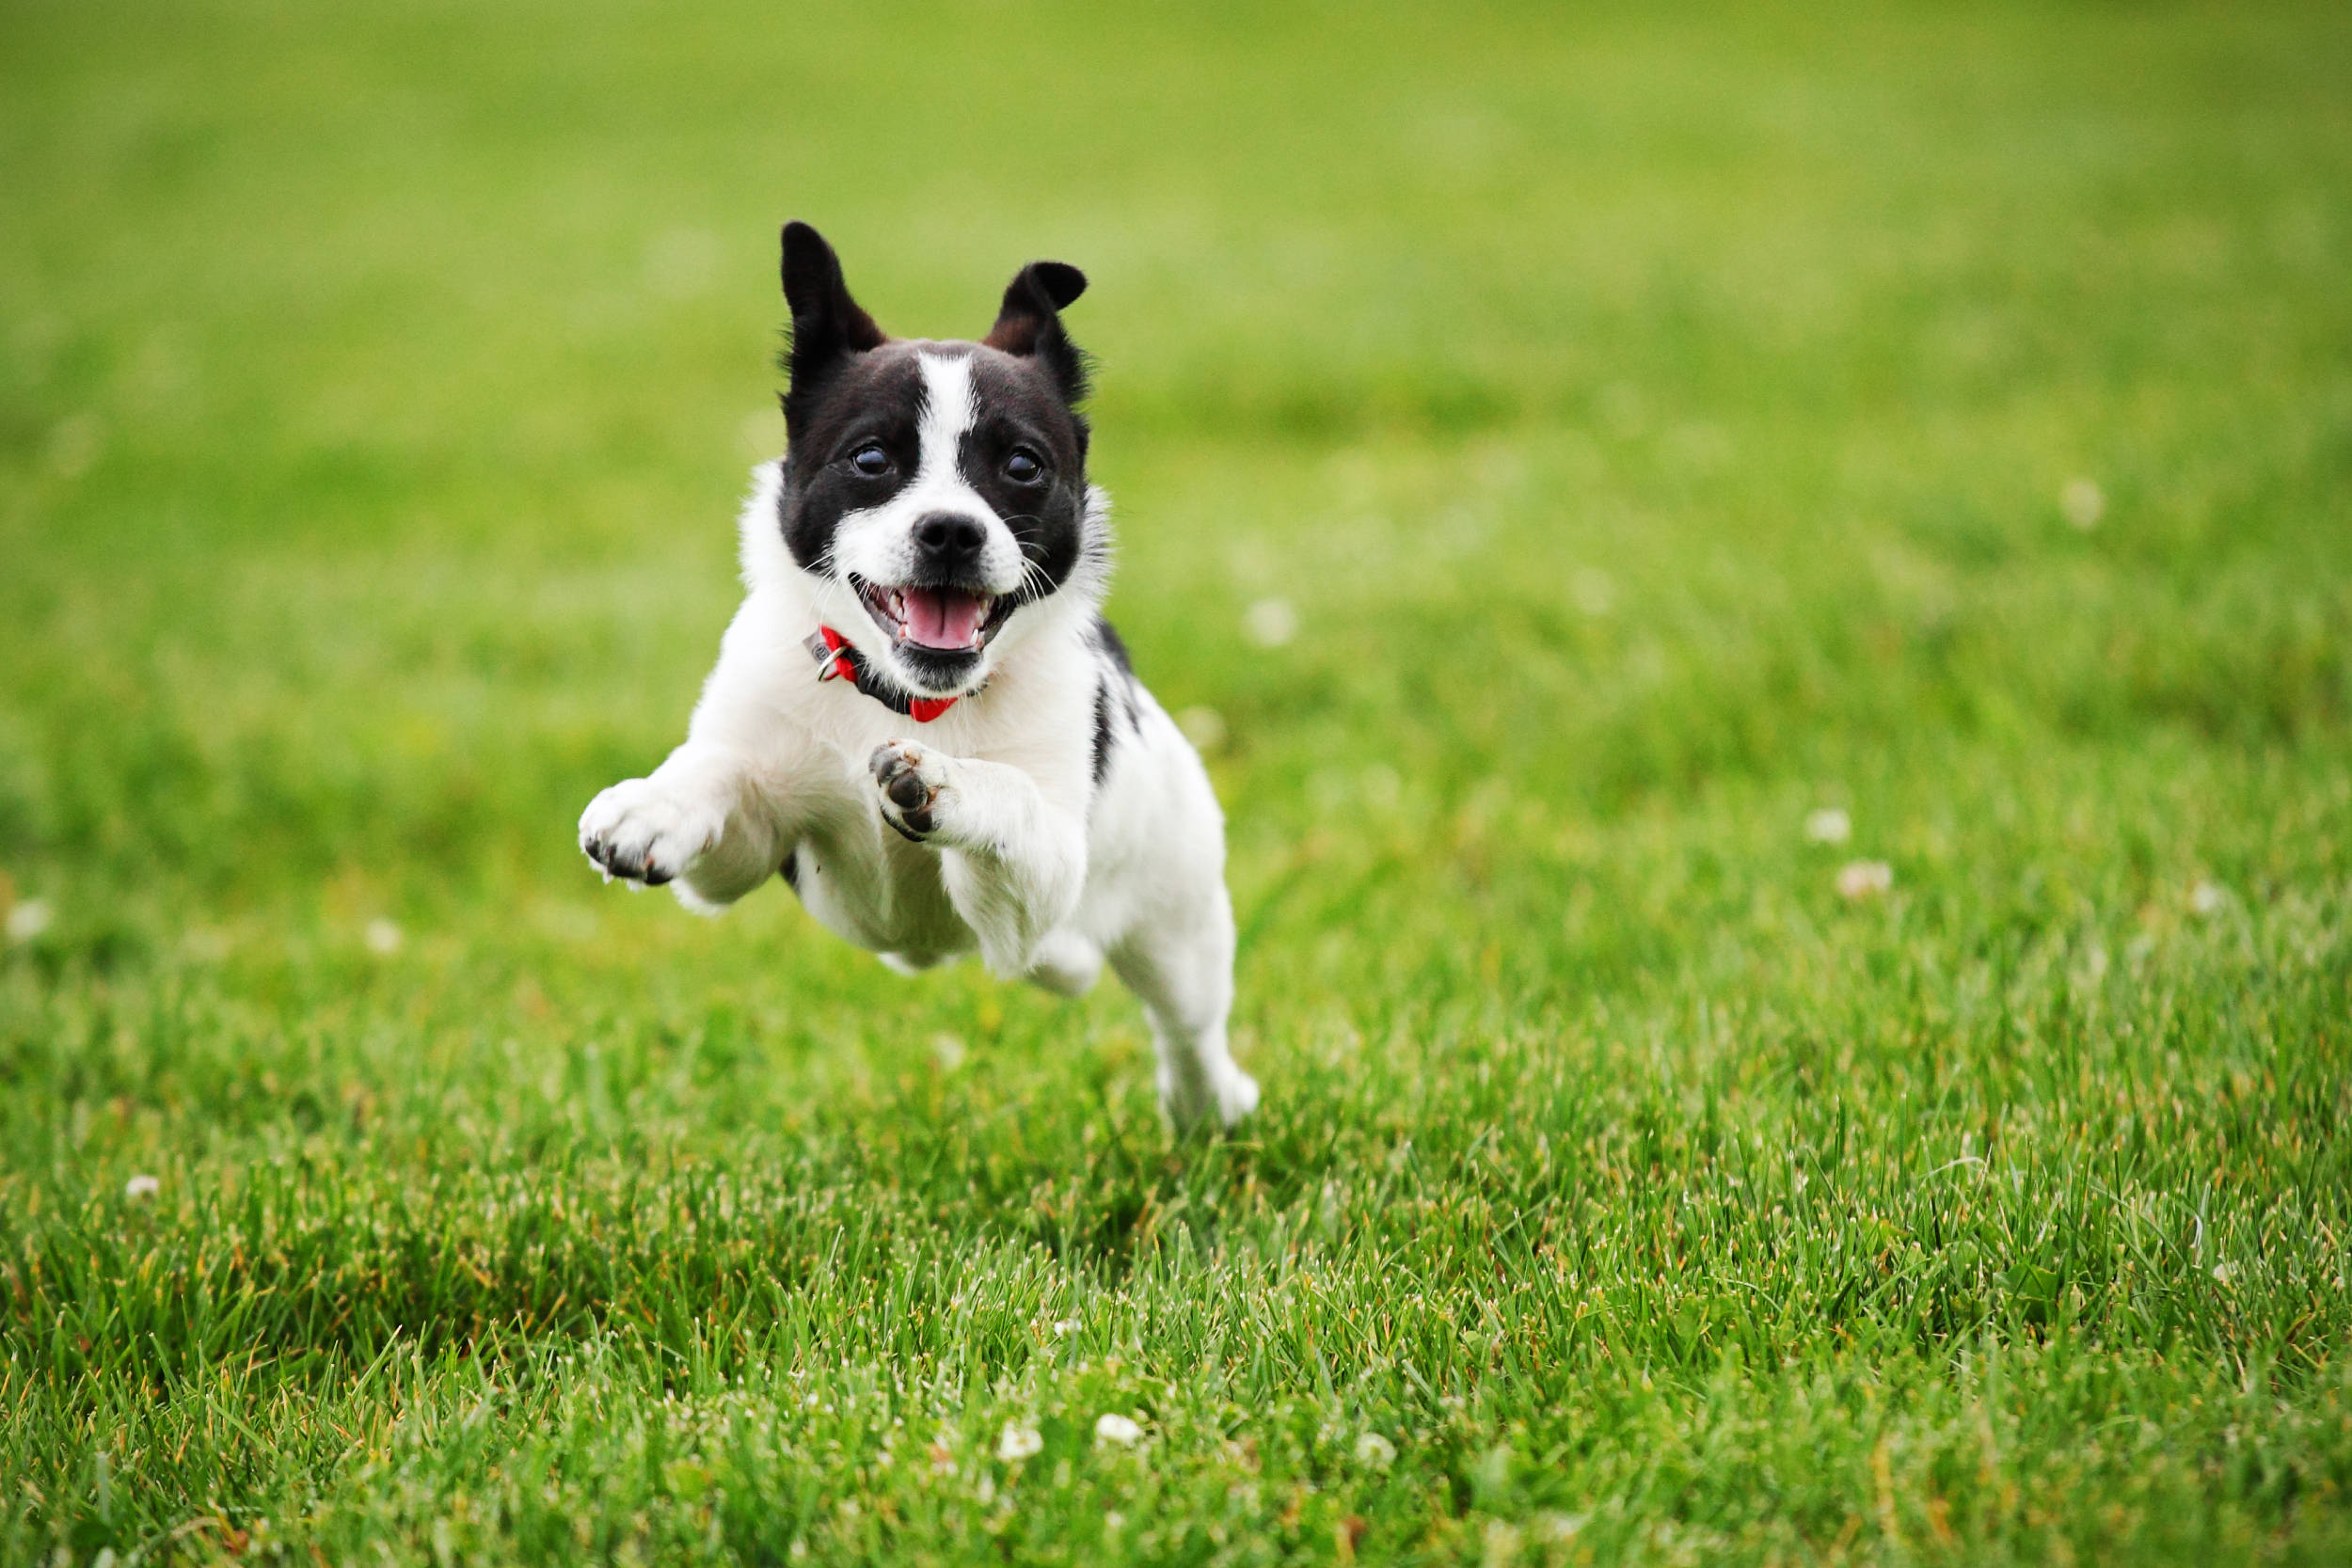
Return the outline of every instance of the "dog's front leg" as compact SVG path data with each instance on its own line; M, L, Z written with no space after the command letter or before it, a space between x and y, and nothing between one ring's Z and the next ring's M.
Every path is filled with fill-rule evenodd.
M625 781L600 792L583 814L578 833L581 849L609 874L655 886L677 880L682 899L691 906L710 910L734 902L775 875L781 852L781 832L756 770L746 758L723 747L689 739L648 777Z
M983 958L993 972L1007 978L1024 975L1035 965L1040 943L1073 913L1084 887L1088 856L1084 824L1075 815L1049 800L1030 774L1006 764L948 756L916 742L896 739L876 750L869 761L884 822L904 837L940 849L945 884L953 906L977 935Z

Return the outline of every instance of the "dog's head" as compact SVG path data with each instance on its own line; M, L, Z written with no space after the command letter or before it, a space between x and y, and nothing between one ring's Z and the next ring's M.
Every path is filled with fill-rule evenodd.
M1012 278L993 328L979 342L889 339L851 297L834 249L810 227L795 222L784 228L782 275L792 321L784 406L788 437L778 511L784 539L799 570L813 581L823 614L887 675L914 695L943 696L973 690L1046 602L1066 592L1096 591L1103 546L1085 472L1089 429L1077 407L1086 391L1085 358L1064 332L1059 315L1087 284L1078 269L1054 261L1034 261Z

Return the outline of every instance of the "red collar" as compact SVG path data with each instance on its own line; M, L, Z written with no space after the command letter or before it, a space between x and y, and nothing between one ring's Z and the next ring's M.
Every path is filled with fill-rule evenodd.
M819 667L818 681L844 679L850 681L859 691L897 712L925 724L940 717L959 701L959 697L927 698L909 696L877 676L860 652L834 629L823 626L803 642Z

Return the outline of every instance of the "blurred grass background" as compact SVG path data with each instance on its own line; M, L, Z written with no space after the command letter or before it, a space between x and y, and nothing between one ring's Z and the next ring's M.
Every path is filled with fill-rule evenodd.
M0 19L0 858L14 935L0 957L0 1463L11 1554L249 1549L349 1554L838 1556L1647 1560L2294 1556L2344 1549L2347 816L2352 806L2352 13L2338 6L926 8L67 6L17 2ZM816 931L779 889L713 926L598 885L571 847L580 805L672 744L734 601L732 515L749 463L776 451L774 231L786 215L817 222L887 329L971 335L1021 261L1057 256L1092 277L1071 325L1100 361L1096 456L1123 539L1114 615L1164 703L1215 712L1245 942L1238 1029L1268 1109L1238 1145L1170 1152L1154 1128L1139 1021L1117 994L1069 1009L963 971L908 987ZM1151 1456L987 1465L1003 1420L1091 1423L1090 1399L1151 1416ZM789 1379L947 1438L961 1468L872 1471ZM866 1321L875 1291L941 1290L900 1339ZM1891 892L1849 902L1833 884L1846 860L1887 862ZM1298 630L1270 648L1245 628L1274 599ZM1391 1335L1334 1350L1322 1311ZM1834 807L1851 841L1808 843L1807 814Z

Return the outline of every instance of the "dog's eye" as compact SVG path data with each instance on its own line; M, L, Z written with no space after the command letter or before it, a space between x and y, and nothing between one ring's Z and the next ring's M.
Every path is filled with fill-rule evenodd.
M858 475L869 478L880 477L887 473L891 466L889 455L879 443L867 443L855 451L849 460Z
M1005 459L1004 471L1007 477L1014 483L1025 485L1035 483L1043 476L1043 466L1038 456L1026 449L1017 449Z

